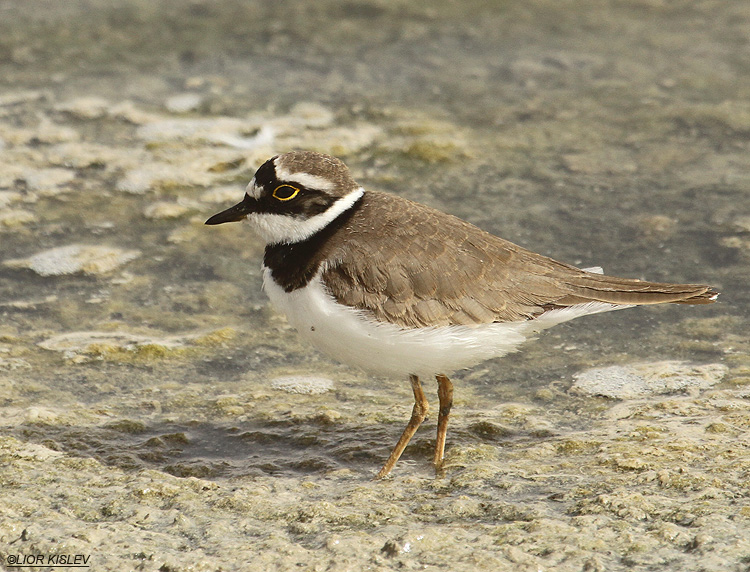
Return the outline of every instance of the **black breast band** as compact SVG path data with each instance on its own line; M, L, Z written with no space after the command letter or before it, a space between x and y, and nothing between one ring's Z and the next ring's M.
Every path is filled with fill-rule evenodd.
M346 224L361 206L363 197L359 197L355 203L323 228L305 240L293 243L281 243L266 246L263 262L264 266L270 269L273 280L288 293L297 289L305 287L316 274L324 258L318 254L331 237Z

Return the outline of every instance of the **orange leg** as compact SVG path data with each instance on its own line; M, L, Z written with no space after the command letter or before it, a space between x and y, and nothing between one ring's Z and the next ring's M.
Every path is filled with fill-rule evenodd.
M377 479L381 479L387 476L391 471L411 439L426 417L429 409L429 406L421 386L418 376L414 375L410 375L410 380L414 394L415 402L410 420L385 464L376 476Z
M446 441L448 422L453 400L453 386L449 378L441 374L436 376L438 384L439 410L435 451L433 463L437 474L441 471L444 457L444 450Z

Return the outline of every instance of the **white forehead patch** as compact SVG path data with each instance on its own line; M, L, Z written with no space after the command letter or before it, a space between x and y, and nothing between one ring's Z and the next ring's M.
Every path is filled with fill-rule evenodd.
M264 213L251 213L246 219L256 233L265 240L266 244L293 243L305 240L324 228L341 214L353 206L364 193L364 189L359 187L334 202L326 211L306 219L302 219L288 215Z
M245 190L246 194L256 199L259 199L260 195L262 189L256 188L256 180L254 176L248 184Z
M297 183L310 189L325 191L331 190L336 186L333 182L323 177L303 172L290 172L274 162L277 180L290 183Z

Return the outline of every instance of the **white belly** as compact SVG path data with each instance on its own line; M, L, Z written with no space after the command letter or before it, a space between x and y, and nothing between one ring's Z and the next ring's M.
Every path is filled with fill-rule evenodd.
M513 351L530 336L542 329L582 315L615 309L611 304L587 305L549 312L541 319L520 322L498 323L476 326L451 326L415 329L404 329L392 324L375 321L359 311L339 304L327 293L317 276L306 287L287 293L273 282L269 269L264 268L264 288L274 306L284 313L292 326L318 349L339 361L377 374L392 376L449 374L456 370L469 367L488 359L501 356Z

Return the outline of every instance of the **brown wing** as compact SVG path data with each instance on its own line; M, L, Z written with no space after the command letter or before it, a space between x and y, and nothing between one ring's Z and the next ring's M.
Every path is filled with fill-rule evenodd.
M367 312L378 320L389 321L408 328L436 325L470 325L532 319L551 309L597 301L623 305L673 302L692 303L710 303L716 295L708 286L662 284L597 275L531 252L479 229L460 219L401 198L368 191L359 212L341 232L339 247L331 247L328 257L336 261L325 269L323 278L331 293L339 302ZM367 244L367 253L353 250L348 239L355 238L358 244Z

